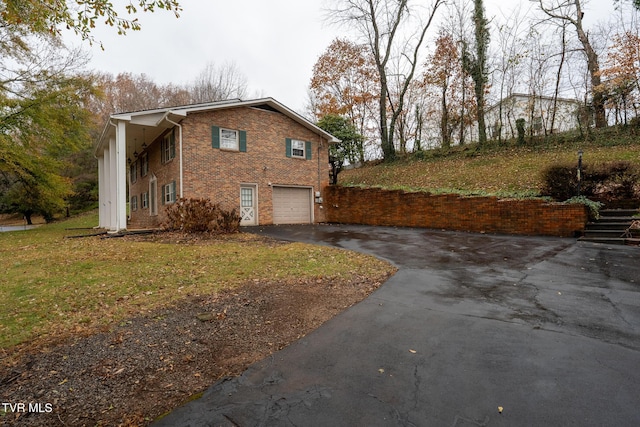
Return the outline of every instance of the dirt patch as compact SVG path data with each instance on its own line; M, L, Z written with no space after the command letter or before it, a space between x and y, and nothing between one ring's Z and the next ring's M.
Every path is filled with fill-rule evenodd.
M354 276L347 279L327 279L287 281L251 281L240 287L210 296L192 297L175 306L124 321L108 330L88 336L61 338L53 342L25 344L0 354L3 361L0 367L0 397L3 403L25 404L25 411L13 412L9 406L0 407L0 425L41 426L85 426L146 425L162 414L193 398L221 378L238 375L251 364L284 347L318 327L324 322L365 297L379 286L388 276L386 272L375 278Z

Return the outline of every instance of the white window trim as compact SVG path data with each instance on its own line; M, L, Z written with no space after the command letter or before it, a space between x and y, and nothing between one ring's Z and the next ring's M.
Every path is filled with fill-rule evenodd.
M306 159L305 144L306 146L305 141L293 139L291 141L291 157L294 158ZM295 154L295 150L301 151L302 153L301 155L297 154ZM296 147L296 145L300 145L300 147Z
M132 184L137 182L137 161L135 161L131 163L129 167L129 179Z
M175 181L164 186L164 204L171 204L175 203L176 199L176 188Z
M171 157L172 149L171 151L172 141L172 133L170 132L165 135L163 140L164 142L162 149L162 159L163 163L167 163L175 158L175 155ZM175 139L173 143L174 147L174 154L175 152Z
M220 149L225 150L235 151L239 151L240 147L239 146L239 131L237 130L223 128L219 128L219 133ZM228 146L224 144L227 142L231 142L232 140L229 138L223 138L223 132L233 132L235 135L233 142L233 146Z

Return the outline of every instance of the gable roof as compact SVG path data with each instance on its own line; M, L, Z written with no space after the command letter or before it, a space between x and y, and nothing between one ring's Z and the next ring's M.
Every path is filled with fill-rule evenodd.
M195 113L218 110L245 107L260 108L281 113L315 133L325 138L331 143L335 143L341 141L336 138L299 114L272 98L270 97L251 100L236 99L189 105L169 107L147 110L120 113L111 115L97 143L96 154L115 133L115 128L112 124L113 120L125 121L132 125L155 128L164 128L172 126L190 113Z

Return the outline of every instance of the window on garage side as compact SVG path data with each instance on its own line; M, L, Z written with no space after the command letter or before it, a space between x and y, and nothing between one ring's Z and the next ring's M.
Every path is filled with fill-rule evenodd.
M304 141L298 140L292 140L291 152L291 156L293 157L300 158L305 158L305 146Z
M239 149L238 138L238 132L235 130L224 129L220 129L220 149L227 149L236 151Z
M247 152L247 138L246 131L223 128L218 126L212 126L212 148L231 151Z
M286 156L290 158L296 158L310 160L312 159L311 142L295 139L286 138Z

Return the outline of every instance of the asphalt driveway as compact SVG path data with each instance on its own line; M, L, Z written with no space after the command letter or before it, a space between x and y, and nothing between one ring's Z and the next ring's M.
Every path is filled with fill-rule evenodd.
M190 402L153 425L160 426L635 426L640 425L640 248L577 243L574 239L500 236L417 229L319 225L262 227L252 230L281 239L317 243L370 253L394 263L400 270L371 296L283 350L249 368L243 375L214 384L200 399Z

